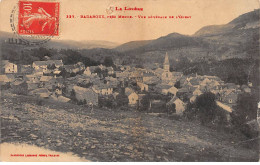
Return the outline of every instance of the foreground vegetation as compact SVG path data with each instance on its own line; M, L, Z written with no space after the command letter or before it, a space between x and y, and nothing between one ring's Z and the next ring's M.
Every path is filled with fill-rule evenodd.
M92 161L258 161L258 150L252 147L246 142L247 138L242 135L238 132L231 133L202 126L196 122L192 122L181 119L170 119L166 116L159 117L155 115L132 111L125 111L102 109L94 109L92 113L87 107L64 103L59 103L49 100L42 100L41 105L37 105L37 99L27 96L21 96L3 93L1 100L2 104L1 124L2 142L31 144L48 149L64 152L71 152Z

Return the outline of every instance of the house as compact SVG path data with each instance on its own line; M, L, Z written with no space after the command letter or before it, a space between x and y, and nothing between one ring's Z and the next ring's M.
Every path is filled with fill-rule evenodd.
M176 94L178 90L176 87L165 84L159 84L157 85L156 86L156 90L159 94L160 93L164 95L168 95L168 94L176 96Z
M198 79L197 77L195 78L190 79L189 84L190 82L191 86L195 87L199 87L200 83L199 77Z
M211 84L211 80L210 80L207 78L205 78L200 84L200 85L204 85L205 86L209 84L210 82Z
M137 86L139 87L141 91L148 91L149 87L148 85L141 82L137 82Z
M134 80L137 82L143 82L143 72L140 71L140 70L136 70L132 72L130 72L129 79Z
M180 80L182 78L183 74L182 72L172 72L172 76L177 80Z
M98 95L93 89L89 88L85 88L77 86L73 86L73 90L75 91L76 99L79 101L83 101L85 100L87 104L92 105L98 105Z
M85 65L81 62L79 62L73 65L64 65L64 70L65 68L66 72L71 73L77 73L81 71L85 70Z
M242 85L241 88L245 93L251 93L251 88L250 88L246 85Z
M110 85L111 87L116 88L118 84L118 80L116 78L110 77L105 77L106 84Z
M167 104L167 106L169 106L173 104L175 104L175 106L176 114L180 115L184 112L185 108L185 103L177 97L173 97Z
M189 99L190 103L194 103L197 97L197 95L194 95Z
M32 66L35 71L36 72L40 72L44 73L48 72L48 66L54 66L56 67L52 69L58 68L63 66L63 64L62 60L48 60L46 61L37 61L33 62Z
M137 105L138 101L138 94L137 93L130 90L126 90L128 91L125 91L126 96L127 96L129 101L129 105L132 106Z
M62 89L57 87L55 90L55 94L58 95L62 95Z
M31 65L20 65L20 68L18 65L18 71L19 73L28 74L32 74L33 73L33 69Z
M97 75L97 73L95 73L96 69L100 67L97 66L89 66L91 67L87 67L83 73L84 74L88 76L95 75Z
M125 72L116 71L118 72L114 72L116 73L116 77L120 79L120 78L124 79L128 79L129 78L131 73L128 71L123 71Z
M126 87L125 89L125 93L131 93L135 92L134 89L130 88L131 87Z
M53 77L51 76L43 76L40 78L40 82L46 82L50 81Z
M162 81L157 77L152 77L151 79L143 81L143 83L148 85L149 92L150 91L152 91L156 89L156 85L160 83Z
M148 109L150 113L166 113L167 111L166 103L165 100L157 99L152 99L151 98L149 107Z
M144 73L143 76L143 82L148 81L154 78L155 77L157 77L152 73Z
M173 95L171 96L176 96L178 89L176 87L172 86L172 87L168 89L168 94Z
M143 98L147 95L145 94L144 94L140 93L142 94L137 94L138 96L138 105L141 106L142 106L142 102L141 104Z
M76 71L75 69L74 71L75 67L74 65L64 65L64 68L66 72L71 73L76 73Z
M52 77L49 81L43 83L45 83L45 86L47 86L51 87L50 89L54 88L53 87L64 88L65 87L64 82L65 80L64 79L59 77L57 78Z
M193 93L193 96L198 96L204 93L199 89L201 88L197 88L193 91L192 95Z
M106 68L108 72L108 75L110 75L114 74L114 70L113 67L108 67Z
M0 75L0 82L5 83L11 82L15 80L15 79L14 75Z
M214 80L212 81L211 82L207 84L207 89L212 90L219 90L220 88L220 83L217 81Z
M237 85L233 83L227 83L223 85L223 89L237 90Z
M227 91L223 93L221 99L222 102L229 104L236 104L238 97L238 93L233 91Z
M93 85L92 89L97 93L101 95L111 95L113 92L113 87L110 86L110 85L99 83L101 84L95 85Z
M54 75L56 76L60 74L62 72L58 69L54 69L53 72Z
M161 77L164 71L165 70L161 68L157 68L154 72L155 75L159 77Z
M36 75L26 75L25 78L28 84L29 82L32 83L39 83L40 81L40 77Z
M9 60L3 60L0 62L1 72L2 73L17 73L18 72L17 65L8 61Z

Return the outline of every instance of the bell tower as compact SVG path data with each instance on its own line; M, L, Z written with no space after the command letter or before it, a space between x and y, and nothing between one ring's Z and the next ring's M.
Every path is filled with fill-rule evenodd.
M164 72L169 72L170 70L170 66L168 57L168 53L166 51L166 53L163 65Z
M161 79L164 81L168 81L172 79L172 73L170 71L170 67L169 60L167 52L166 53L163 65L163 71Z

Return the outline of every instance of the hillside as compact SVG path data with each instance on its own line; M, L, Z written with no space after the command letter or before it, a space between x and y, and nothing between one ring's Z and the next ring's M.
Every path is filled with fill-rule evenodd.
M130 51L130 50L138 48L143 46L146 45L152 41L150 40L142 40L140 41L131 41L123 44L115 48L115 50L121 52Z
M229 53L229 56L227 53L227 58L240 57L248 57L259 58L259 31L260 23L259 25L260 15L260 9L258 9L240 16L225 25L217 25L207 26L202 28L193 35L204 39L208 42L212 44L213 42L217 47L218 49L222 49Z
M2 143L24 143L55 151L66 153L68 152L91 161L192 161L258 161L258 152L257 147L249 147L249 143L245 143L245 137L239 134L232 134L232 132L217 131L217 130L202 126L195 122L190 122L183 120L170 119L166 117L161 117L138 112L131 110L127 111L117 110L112 111L95 108L92 114L89 108L67 103L60 103L45 99L41 101L42 105L37 104L37 99L33 97L13 95L3 93L2 98L1 121Z
M197 61L204 57L220 60L232 58L258 58L259 50L259 9L242 15L236 18L228 24L222 25L214 25L203 27L199 30L193 35L189 36L183 35L176 33L172 33L166 36L163 36L155 40L152 40L147 43L143 44L144 43L140 41L136 42L130 42L135 44L135 48L129 49L125 49L124 53L129 56L135 57L138 59L135 61L147 61L147 63L156 62L162 61L165 53L167 51L170 59L175 60L179 60L180 57L186 57L193 61ZM143 43L138 45L137 47L138 43Z
M118 46L114 43L102 41L88 41L84 42L70 41L61 41L53 40L41 46L46 48L69 49L74 49L79 52L85 57L91 58L97 61L102 61L107 55L115 59L119 59L125 63L123 64L132 64L134 65L141 64L162 63L165 53L168 52L169 58L173 68L182 58L186 58L191 62L201 61L203 59L217 60L217 61L234 58L251 58L255 59L259 58L259 9L248 13L246 13L236 18L227 24L223 25L214 25L203 27L193 35L189 36L176 33L172 33L154 40L138 41L132 41ZM30 49L33 47L26 47L18 45L11 45L3 41L14 34L0 32L3 50L2 53L9 56L15 56L15 54L19 54L23 49ZM61 58L61 54L56 54L52 57L55 59Z
M42 45L40 46L56 49L84 49L103 48L110 49L114 48L120 44L108 41L96 40L82 41L64 40L53 39L49 41ZM15 34L6 32L0 31L0 43L3 44L7 43L9 38L18 38Z

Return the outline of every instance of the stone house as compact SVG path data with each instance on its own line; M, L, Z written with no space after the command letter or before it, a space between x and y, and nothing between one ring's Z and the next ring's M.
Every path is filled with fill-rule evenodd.
M167 104L167 106L169 106L173 104L175 104L175 106L176 114L181 115L184 111L186 106L184 102L177 97L173 97Z
M52 66L53 65L57 68L62 67L63 65L63 64L62 60L49 60L47 61L34 61L32 65L33 68L35 72L39 72L44 73L50 72L48 70L48 66Z
M105 84L101 84L101 83L97 85L93 85L93 87L92 87L95 92L101 95L111 95L113 92L113 87L110 87L112 86Z
M98 74L96 73L94 73L97 68L100 68L97 66L89 66L91 67L87 67L83 73L84 74L87 76L96 75Z
M157 85L155 90L159 93L163 94L164 95L172 95L176 96L176 94L178 90L178 89L173 86L165 84L159 84Z
M149 87L147 84L141 82L137 82L137 86L139 87L141 91L148 91Z
M129 103L130 106L134 106L138 104L138 94L135 92L129 91L125 91L126 96L128 97Z
M17 73L18 72L18 68L16 64L12 63L7 60L3 60L0 62L1 72L2 73Z

